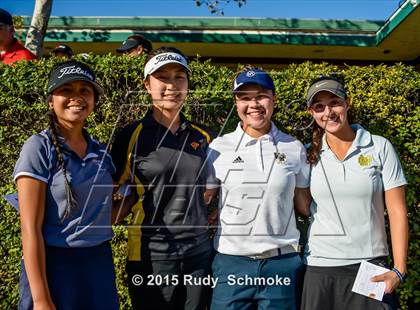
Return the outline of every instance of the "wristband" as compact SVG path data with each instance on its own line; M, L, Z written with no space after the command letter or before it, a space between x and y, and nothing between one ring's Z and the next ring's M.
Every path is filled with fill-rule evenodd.
M400 281L400 283L403 283L404 281L404 277L397 268L393 267L392 270L392 271L396 273Z

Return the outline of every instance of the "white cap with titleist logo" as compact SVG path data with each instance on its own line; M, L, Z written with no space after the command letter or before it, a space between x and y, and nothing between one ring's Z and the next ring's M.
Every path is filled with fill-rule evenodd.
M177 53L172 52L169 52L165 53L159 54L150 59L146 64L144 68L144 78L158 70L160 68L166 65L171 63L175 63L180 65L184 67L190 75L191 71L188 65L186 58L181 55Z

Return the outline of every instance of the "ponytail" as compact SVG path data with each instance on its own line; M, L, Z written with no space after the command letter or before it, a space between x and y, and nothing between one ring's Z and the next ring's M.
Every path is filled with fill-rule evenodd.
M312 130L313 133L311 146L309 147L308 154L308 160L311 165L316 165L319 159L320 152L322 144L322 137L324 133L325 130L319 126L316 122L314 122Z
M67 170L66 170L62 148L58 140L57 127L56 115L53 111L49 111L47 114L49 118L49 128L51 132L52 142L56 150L58 160L58 164L63 173L65 185L66 202L66 208L63 216L63 220L68 218L76 207L77 203L75 199L74 193L72 192L71 185L67 177Z

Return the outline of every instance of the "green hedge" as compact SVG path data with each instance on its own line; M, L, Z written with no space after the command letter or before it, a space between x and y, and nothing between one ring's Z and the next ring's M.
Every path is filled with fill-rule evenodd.
M419 103L420 75L414 68L400 64L389 66L382 65L362 67L350 66L343 68L328 64L313 64L308 62L297 65L291 65L284 69L271 72L276 85L277 105L274 120L280 128L307 143L310 139L309 125L311 119L305 111L304 95L310 81L322 74L337 74L345 80L352 102L356 120L373 133L384 136L390 140L397 149L409 181L407 195L410 229L410 239L407 281L397 289L404 309L414 309L420 302L420 261L419 252L420 244L419 187L420 107ZM0 65L0 107L1 111L0 134L1 161L0 172L0 196L15 191L11 177L14 165L22 145L29 136L45 128L46 120L45 86L48 72L56 60L51 59L37 62L22 62L12 66ZM142 70L145 59L108 56L93 56L85 61L94 68L106 91L100 105L88 121L90 133L102 142L109 142L115 129L139 117L144 113L148 99L142 88ZM203 123L218 132L231 111L232 115L224 128L224 133L234 129L237 119L229 90L234 72L226 67L219 67L195 59L192 63L191 91L184 111L190 118ZM19 261L21 253L19 220L16 213L4 200L0 198L0 254L2 261L0 268L0 309L15 308L18 298ZM122 309L130 309L130 303L125 283L124 263L125 265L127 231L122 225L114 228L116 235L113 241L114 258L116 266L118 287Z

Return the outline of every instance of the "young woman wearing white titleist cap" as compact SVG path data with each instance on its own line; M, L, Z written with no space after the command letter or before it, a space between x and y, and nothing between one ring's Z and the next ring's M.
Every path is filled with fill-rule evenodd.
M187 120L180 111L187 98L190 70L185 56L176 48L164 47L151 52L146 62L144 70L144 85L151 98L152 106L143 119L127 126L117 135L111 152L117 171L114 178L118 183L131 185L137 193L138 203L132 208L120 210L119 220L132 211L132 222L129 227L127 272L130 297L134 309L205 309L210 293L210 285L201 285L197 282L209 277L212 257L212 248L208 232L207 209L203 199L208 171L205 166L206 150L211 139L209 131L202 126Z
M13 176L17 185L22 234L23 256L21 268L19 309L118 309L118 302L111 248L109 242L113 235L111 224L111 207L113 188L112 174L115 169L105 147L92 139L84 128L86 119L92 112L103 90L95 80L94 74L88 66L77 61L68 61L57 65L51 71L48 86L48 99L50 123L49 128L31 137L25 142L15 167Z
M309 211L309 166L306 161L305 147L295 138L280 131L271 120L276 99L274 83L269 74L259 68L247 67L238 73L234 81L233 92L237 112L241 121L235 131L217 138L209 146L209 168L213 168L216 179L208 182L208 188L220 188L219 211L219 222L214 239L214 246L217 252L212 267L217 284L213 292L211 310L262 309L298 309L303 264L299 255L298 246L300 234L296 227L295 209L306 215Z
M397 309L395 289L404 278L406 271L406 264L408 241L408 227L404 188L407 183L397 155L392 145L387 139L370 133L358 124L351 125L350 103L343 85L340 81L329 77L324 77L313 82L307 93L308 108L314 119L313 140L308 153L311 169L310 189L313 199L306 257L307 270L305 275L302 302L302 310L325 309ZM384 268L388 256L387 237L385 230L384 209L385 205L389 217L394 267L390 271L382 272L372 279L376 282L385 282L385 296L380 301L351 291L360 265L365 260Z

